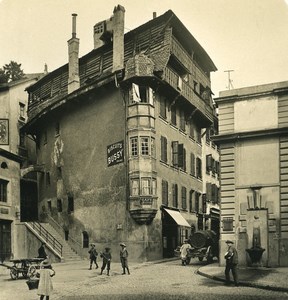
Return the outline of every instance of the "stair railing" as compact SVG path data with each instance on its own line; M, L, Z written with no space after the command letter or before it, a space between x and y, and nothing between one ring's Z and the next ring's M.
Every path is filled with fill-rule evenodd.
M62 256L62 251L63 247L61 243L38 222L29 222L29 224L44 240L47 244L49 246L58 253Z
M80 243L74 238L69 234L68 236L68 240L67 241L69 245L72 249L73 250L78 254L80 254L82 250L82 244ZM48 215L47 214L48 220L47 220L51 225L59 234L64 235L65 235L65 230L52 216ZM57 229L55 227L56 225Z

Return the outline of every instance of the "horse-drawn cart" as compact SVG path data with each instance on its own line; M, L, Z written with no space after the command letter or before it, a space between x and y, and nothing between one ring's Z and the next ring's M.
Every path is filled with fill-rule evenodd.
M0 262L0 266L4 266L10 270L10 275L11 279L15 280L19 278L19 274L20 275L24 278L29 278L35 273L36 269L40 269L40 263L45 259L41 258L31 258L27 259L13 259L9 261L13 263L13 265L8 265Z

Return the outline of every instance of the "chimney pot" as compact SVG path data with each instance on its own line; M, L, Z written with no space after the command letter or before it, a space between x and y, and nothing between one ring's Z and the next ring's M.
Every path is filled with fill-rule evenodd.
M78 14L74 13L72 15L72 38L76 37L76 19L77 15Z
M154 20L157 16L157 13L155 12L153 12L153 18Z

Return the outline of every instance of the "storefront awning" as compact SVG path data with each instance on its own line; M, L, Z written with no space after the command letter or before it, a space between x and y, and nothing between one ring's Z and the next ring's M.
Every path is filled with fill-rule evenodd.
M182 226L191 228L191 226L189 224L184 218L179 211L172 210L165 208L163 208L174 220L179 226Z

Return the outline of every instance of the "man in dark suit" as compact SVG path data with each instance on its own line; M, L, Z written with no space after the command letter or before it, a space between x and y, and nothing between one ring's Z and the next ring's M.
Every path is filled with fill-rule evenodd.
M230 285L230 271L231 269L232 273L234 281L235 286L237 286L239 285L238 280L238 271L237 267L238 263L238 254L233 242L229 240L227 240L226 243L228 247L227 252L226 252L224 257L226 260L225 277L226 281L225 283L226 285Z

